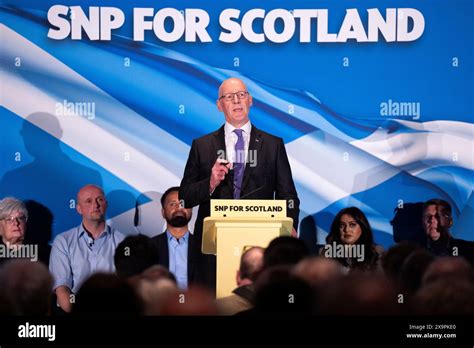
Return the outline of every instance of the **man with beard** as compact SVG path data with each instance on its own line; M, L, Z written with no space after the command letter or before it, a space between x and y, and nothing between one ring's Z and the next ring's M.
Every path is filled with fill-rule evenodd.
M152 238L152 240L158 251L158 264L162 265L168 269L176 278L178 286L181 290L187 289L190 283L194 283L198 281L196 264L198 260L199 250L199 245L197 245L193 235L189 232L188 223L191 219L192 215L192 209L185 209L178 198L179 187L172 187L165 191L161 198L162 214L167 223L167 227L165 232Z
M424 203L422 220L423 228L427 238L427 247L430 252L437 256L461 256L467 259L470 263L474 265L474 242L453 238L449 230L453 224L452 209L449 203L440 199L432 199Z

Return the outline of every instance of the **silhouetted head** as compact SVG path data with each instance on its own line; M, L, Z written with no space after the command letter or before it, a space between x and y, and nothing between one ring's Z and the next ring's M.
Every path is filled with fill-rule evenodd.
M46 266L40 262L33 262L25 260L11 260L6 262L0 270L0 277L1 291L4 299L10 303L9 308L11 312L5 314L22 315L34 315L41 316L50 314L53 280Z
M313 308L313 291L310 285L303 280L291 273L291 266L285 265L281 265L264 269L258 278L255 283L255 311L260 314L267 313L277 313L310 314Z
M252 283L254 282L261 270L263 266L263 262L264 248L260 247L251 247L243 252L241 257L239 270L237 272L237 285L240 286Z
M57 117L51 114L43 112L38 112L32 114L25 118L20 132L27 150L30 155L36 158L48 157L53 153L60 151L59 144L63 135L63 131L57 118ZM42 146L37 146L37 144L42 144Z
M207 289L195 286L190 286L189 289L182 293L176 293L168 299L167 303L162 306L161 313L163 315L185 315L189 316L200 315L218 315L218 309L213 295Z
M142 303L132 287L124 280L113 274L101 273L96 273L91 276L83 283L75 297L75 302L72 309L72 313L82 315L108 315L112 314L117 315L138 315L142 313Z
M448 278L450 279L439 279L422 286L422 288L414 295L412 302L414 314L423 315L437 315L441 316L448 315L474 315L474 283L461 279Z
M297 263L304 258L309 255L309 251L307 247L304 242L296 238L285 236L281 236L283 237L278 237L272 240L264 252L264 269L272 266L283 265L293 265Z
M422 249L419 245L412 242L403 241L398 244L396 244L389 248L385 253L382 258L382 267L384 271L385 275L393 280L398 282L401 269L403 264L410 254L414 253L413 252Z
M449 280L449 279L458 280L474 281L474 271L472 266L467 260L462 257L456 257L453 256L449 257L442 257L435 260L427 267L426 271L423 276L422 281L423 285L442 279Z
M124 278L140 274L154 264L155 264L158 258L158 253L150 238L144 235L138 235L134 236L128 236L117 246L114 257L114 261L117 275Z
M389 315L399 313L399 305L397 301L397 295L392 283L383 276L378 274L358 273L352 273L336 282L331 283L322 291L320 300L318 299L319 308L317 310L319 314L332 315Z
M321 288L334 281L337 281L344 276L344 269L341 264L331 259L313 256L315 257L306 258L299 262L293 269L293 274L310 284L313 288L317 289Z
M431 263L434 259L433 255L424 249L415 251L409 255L403 264L400 271L400 285L404 292L411 294L415 293L421 286L422 278L425 272Z

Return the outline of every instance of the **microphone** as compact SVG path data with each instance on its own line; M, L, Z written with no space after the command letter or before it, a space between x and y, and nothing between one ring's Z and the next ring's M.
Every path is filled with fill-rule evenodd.
M264 184L253 190L240 197L239 198L239 199L243 199L261 190L266 186L267 182L266 177L264 177Z
M221 165L227 166L230 162L227 161L227 160L224 162L220 162L220 166ZM232 168L228 168L229 172L233 171L234 170L234 166L230 167Z
M267 183L267 179L265 175L264 180L264 184L253 190L240 197L239 198L239 199L243 199L261 190L265 187ZM232 168L229 168L229 173L227 173L231 175L226 175L226 180L231 180L231 182L233 186L234 190L236 188L240 190L242 189L235 185L232 179L232 176L234 171L234 167L232 165ZM221 162L221 165L225 165L225 166L230 163L228 162Z
M231 168L228 168L228 172L225 176L225 178L221 181L226 181L230 180L235 189L235 187L237 187L233 182L234 168L233 164ZM231 162L225 161L227 162L222 162L219 164L226 166Z
M133 220L133 224L135 228L139 225L140 220L139 215L139 206L138 199L135 203L135 207Z

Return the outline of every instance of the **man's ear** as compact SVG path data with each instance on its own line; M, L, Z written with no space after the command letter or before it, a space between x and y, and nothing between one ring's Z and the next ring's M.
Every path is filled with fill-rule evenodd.
M223 111L219 98L216 102L217 107L220 112L224 112Z
M451 216L449 219L449 225L447 226L451 227L453 224L453 219Z
M163 208L161 210L162 217L166 219L165 214L165 212Z
M76 209L79 214L82 215L82 209L80 205L78 204L76 204Z
M253 104L253 99L251 95L249 93L249 106L252 106Z

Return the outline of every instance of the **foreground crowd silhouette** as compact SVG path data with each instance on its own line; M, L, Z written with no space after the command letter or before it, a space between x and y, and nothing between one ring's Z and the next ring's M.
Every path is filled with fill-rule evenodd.
M381 270L373 271L354 270L347 273L339 262L320 256L309 256L305 245L300 240L290 237L278 237L264 250L252 247L244 253L237 277L236 289L231 296L215 300L211 291L203 287L190 285L188 289L183 291L178 288L175 277L164 266L152 265L141 271L148 261L144 259L131 266L122 267L116 258L117 273L95 273L84 282L74 298L70 315L125 315L130 316L153 315L257 315L270 313L340 315L382 315L415 314L431 315L474 314L474 275L472 266L462 257L444 257L436 258L415 244L401 243L388 249L382 258ZM0 312L4 315L65 315L55 305L52 290L53 279L46 266L40 262L31 262L27 260L11 260L3 264L0 273ZM133 246L132 253L146 247L148 236L130 236L123 243Z

